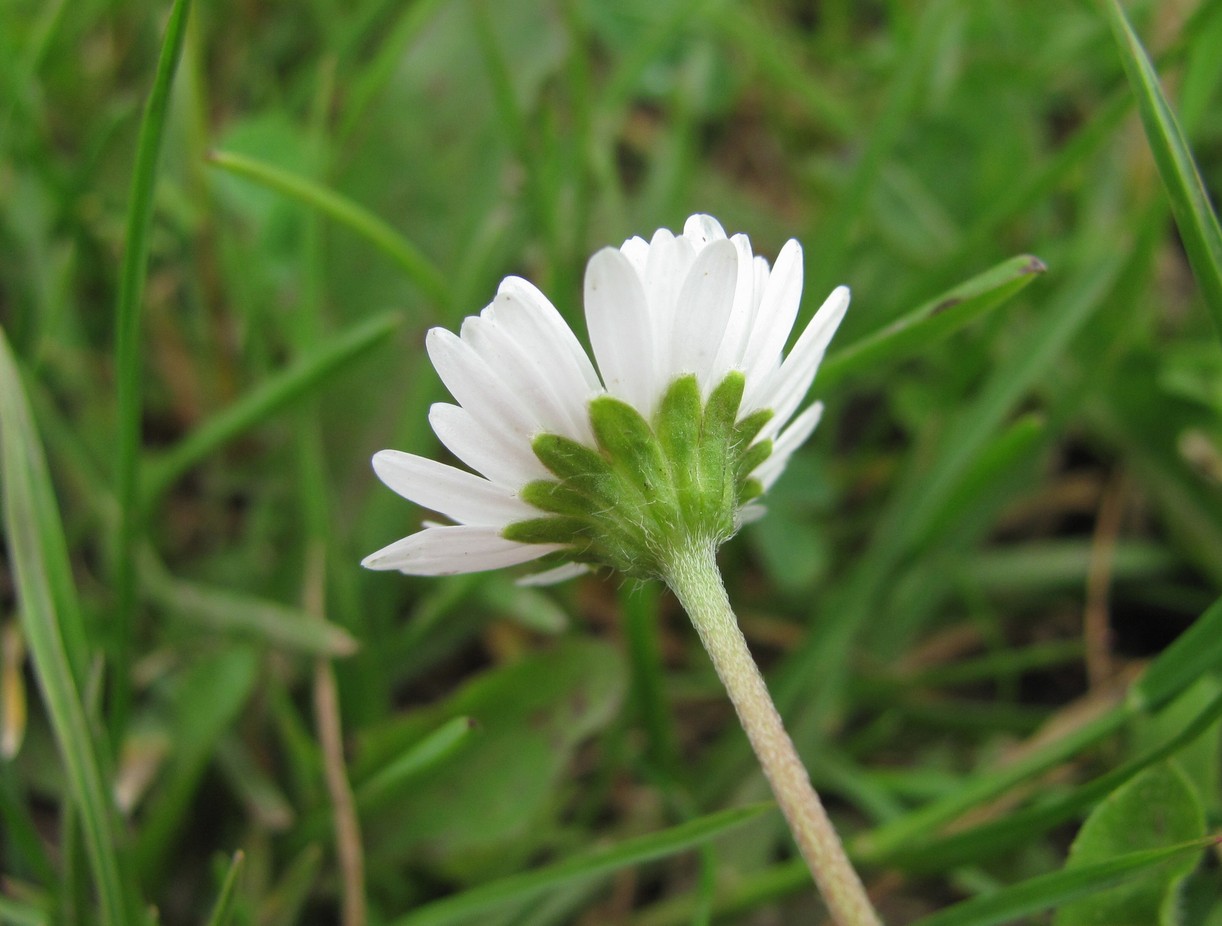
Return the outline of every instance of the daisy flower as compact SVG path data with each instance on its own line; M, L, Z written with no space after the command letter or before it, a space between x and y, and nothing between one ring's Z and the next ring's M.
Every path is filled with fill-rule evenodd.
M801 247L790 239L771 268L741 233L729 238L715 218L694 214L678 236L665 229L601 250L588 262L584 287L585 318L597 368L548 298L523 278L505 278L488 308L464 321L458 334L436 327L426 337L430 359L457 404L435 404L429 421L443 445L473 472L404 452L386 449L373 456L374 471L391 490L453 522L434 523L366 557L363 566L420 575L442 575L495 569L541 559L550 568L526 581L555 582L602 564L636 577L665 577L675 550L695 542L716 547L763 510L752 501L769 489L817 424L823 407L817 402L796 415L850 299L846 287L835 288L786 356L782 354L798 313L803 277Z
M849 301L848 289L839 286L826 300L785 357L784 350L798 312L802 286L801 248L789 240L771 269L741 233L730 238L713 218L698 214L688 219L680 236L665 230L595 253L586 270L584 296L587 326L597 368L547 297L521 278L506 278L491 305L462 324L459 334L436 328L426 338L431 361L457 403L433 405L429 419L440 441L473 472L407 453L383 450L372 459L376 473L393 491L455 522L433 523L369 556L363 565L421 575L474 572L540 560L551 567L533 577L536 582L558 581L597 565L609 566L631 576L665 580L686 610L733 704L805 860L835 921L842 926L878 926L878 918L796 753L733 615L715 560L716 548L762 510L756 501L778 478L788 459L813 431L822 410L818 402L797 413Z

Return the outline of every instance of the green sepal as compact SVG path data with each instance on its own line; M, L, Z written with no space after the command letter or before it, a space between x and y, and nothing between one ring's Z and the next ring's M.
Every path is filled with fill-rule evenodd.
M739 506L743 505L764 494L764 485L757 479L752 477L748 477L741 481L738 490L738 496Z
M600 447L620 474L627 476L648 498L665 491L668 482L669 466L656 437L648 422L630 405L616 398L604 395L592 400L589 405L591 425Z
M732 371L711 393L704 414L698 465L703 488L701 517L714 522L723 519L728 521L732 533L733 513L739 503L737 495L737 469L735 460L740 448L737 437L735 422L745 387L745 376L739 371Z
M506 539L522 543L574 544L579 541L587 526L584 520L576 517L550 516L511 523L503 529L502 534Z
M735 450L740 453L751 445L751 444L774 415L773 410L764 408L757 410L744 418L735 425L734 432Z
M523 487L519 494L521 498L529 504L550 514L584 518L591 508L591 500L589 494L581 491L572 485L572 482L559 483L547 480L535 480Z
M664 395L655 416L655 430L662 450L668 460L672 479L684 519L689 519L698 512L700 495L700 455L703 412L699 387L694 374L687 374L674 381Z
M734 426L745 388L745 375L740 371L735 370L729 373L710 395L705 412L705 430L708 431L711 422L716 422L719 429L727 431ZM761 410L771 417L771 410Z
M752 445L739 457L737 473L737 478L740 483L747 477L760 465L772 455L773 443L771 439L765 439Z
M583 476L611 476L611 466L607 459L596 450L560 435L545 433L537 436L532 442L533 451L546 468L562 480Z
M645 578L664 574L675 552L697 542L719 545L735 533L740 507L765 491L761 481L750 474L773 453L773 442L757 438L774 414L762 408L737 421L746 384L742 372L732 371L702 400L700 385L692 373L675 378L661 397L651 425L633 406L606 394L591 401L588 406L596 449L558 435L542 434L531 443L538 458L557 480L534 480L522 489L521 498L548 516L520 521L505 528L502 536L522 543L564 544L567 548L552 555L556 559L608 565L629 576Z

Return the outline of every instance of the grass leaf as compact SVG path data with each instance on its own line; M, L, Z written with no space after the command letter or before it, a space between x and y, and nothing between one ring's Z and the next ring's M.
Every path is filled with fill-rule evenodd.
M1134 707L1149 711L1156 710L1176 696L1205 673L1222 667L1222 599L1219 599L1151 663L1142 676L1130 689L1129 698Z
M443 307L450 306L451 296L449 284L444 274L428 257L389 224L366 209L331 189L299 175L240 154L221 151L210 154L210 162L217 167L265 186L320 211L367 240L402 269L408 277L430 298Z
M309 614L303 610L253 596L175 578L151 563L144 569L150 597L167 610L219 631L243 634L267 644L314 655L341 657L353 654L358 648L358 642L342 627Z
M1067 902L1099 892L1122 882L1136 874L1180 856L1196 852L1219 841L1217 837L1206 837L1158 849L1133 852L1102 862L1064 869L1004 888L994 893L973 898L918 921L913 926L995 926L1013 921L1022 916L1052 909Z
M245 861L245 856L243 852L239 851L234 854L221 887L214 909L207 922L207 926L228 926L232 921L236 885Z
M142 407L143 360L140 349L140 315L148 256L148 241L158 160L161 151L171 87L182 50L191 0L175 0L162 46L154 81L141 124L131 192L116 315L115 365L117 386L116 493L119 504L118 554L115 561L116 612L114 619L114 659L110 676L112 686L111 735L117 739L125 726L130 694L129 654L137 601L134 550L140 528L139 477Z
M144 498L147 508L181 476L208 455L244 431L255 426L323 382L336 371L362 356L389 336L400 324L400 315L391 311L351 327L328 342L322 347L269 377L231 405L197 427L184 439L151 464Z
M119 861L119 831L106 772L105 747L94 738L69 657L59 602L75 600L75 590L69 587L52 592L51 579L70 575L67 563L50 563L47 558L65 555L62 528L55 511L49 473L15 361L4 334L0 330L0 469L2 476L5 533L16 581L22 626L43 698L64 766L68 786L79 811L87 855L91 866L103 922L111 926L127 926L138 907L128 892Z
M1194 160L1186 137L1161 88L1158 76L1146 52L1128 20L1118 0L1103 0L1102 7L1114 34L1124 67L1134 94L1144 130L1170 201L1173 215L1205 302L1220 336L1222 332L1222 229Z
M464 921L488 911L528 900L578 879L592 877L678 853L726 832L756 817L774 805L756 804L714 813L659 832L626 840L616 845L579 853L553 865L490 882L425 906L395 921L393 926L437 926Z
M479 725L472 718L463 716L451 719L389 763L357 788L355 797L362 809L367 809L395 795L417 775L449 757Z
M998 307L1047 269L1037 257L1023 255L1009 259L958 285L914 309L879 331L832 351L821 366L818 375L818 383L821 390L860 370L877 367L918 351L947 336Z

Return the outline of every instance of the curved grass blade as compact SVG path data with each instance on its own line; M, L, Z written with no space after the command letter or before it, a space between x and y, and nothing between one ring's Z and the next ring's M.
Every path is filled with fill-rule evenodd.
M1132 686L1124 703L1064 738L1051 742L1013 766L977 776L969 785L944 798L897 819L863 836L852 848L863 858L873 862L905 850L916 837L952 820L975 804L984 802L1028 777L1048 769L1118 729L1139 712L1156 710L1171 700L1204 673L1222 664L1222 603L1221 599L1154 660L1140 679Z
M1063 762L1121 728L1133 716L1128 708L1122 707L1107 712L1066 735L1050 742L1009 766L979 773L964 784L961 789L894 820L855 840L850 847L854 856L868 862L889 856L922 834L930 832L954 819L973 807L997 796L1015 785Z
M119 863L119 831L104 769L103 745L95 741L68 655L68 644L57 602L75 599L75 589L68 587L52 592L51 581L69 575L68 563L49 563L47 559L65 555L61 524L55 509L48 468L14 359L5 336L0 329L0 470L2 477L5 534L17 585L21 623L63 764L69 790L77 807L104 924L118 926L139 921L130 917L139 907L128 891Z
M26 903L0 896L0 923L9 924L13 926L48 926L49 922L48 915L45 910Z
M1151 766L1167 759L1208 730L1222 715L1222 695L1213 699L1191 722L1169 739L1128 762L1061 796L944 838L907 846L879 861L918 873L947 870L998 856L1068 820Z
M1131 84L1146 137L1168 195L1175 220L1204 300L1220 336L1222 332L1222 230L1192 156L1187 139L1163 93L1155 69L1117 0L1103 0L1103 10L1115 37L1125 71Z
M238 878L244 865L245 857L243 852L239 850L233 856L220 890L214 909L207 922L207 926L229 926L232 920L235 892Z
M425 0L404 7L393 25L387 30L374 55L358 72L352 90L348 93L338 135L342 139L349 138L357 126L362 123L371 104L391 81L395 71L401 64L409 47L431 21L434 13L442 6L442 0Z
M929 75L935 72L939 58L946 54L946 40L959 15L958 4L942 0L920 5L920 12L905 42L897 67L890 80L880 110L862 139L860 156L844 183L844 192L833 206L822 227L837 231L824 239L824 245L807 256L806 278L808 288L815 292L830 291L833 279L845 265L853 240L853 230L859 218L867 212L866 203L882 168L918 107Z
M1136 709L1149 711L1156 710L1168 702L1205 673L1222 667L1222 599L1219 599L1153 661L1129 691L1129 702Z
M153 883L160 879L177 845L189 832L193 801L208 767L214 761L216 745L236 721L250 698L258 676L259 662L252 648L228 646L182 669L174 679L166 700L166 709L175 739L172 756L159 776L157 788L146 804L134 854L135 861L144 883Z
M417 775L451 755L477 727L473 718L463 716L455 718L444 724L375 774L357 788L355 797L358 805L362 810L366 810L394 796Z
M139 342L141 305L148 257L148 237L151 221L157 164L164 134L170 89L182 50L191 0L175 0L162 46L154 82L141 123L132 186L116 315L116 375L117 385L116 490L120 514L115 572L114 659L110 674L112 690L111 727L113 737L120 737L125 726L130 694L129 656L137 595L133 553L140 527L139 472L141 442L142 368Z
M775 805L768 803L730 809L708 815L659 832L626 840L617 845L580 853L553 865L487 883L428 905L393 922L393 926L437 926L465 921L487 911L522 902L575 880L600 875L683 851L755 818Z
M1041 260L1029 255L1022 255L1009 259L958 285L913 310L879 331L832 352L821 365L817 378L821 389L859 370L872 368L915 352L961 328L999 306L1047 269Z
M340 657L351 655L360 647L357 641L342 627L311 615L300 609L286 606L277 602L179 579L167 573L161 565L146 557L142 559L140 571L151 599L167 610L218 631L242 634L264 643L307 654Z
M912 926L993 926L1012 922L1025 915L1052 909L1071 900L1098 892L1122 882L1131 875L1190 852L1196 852L1222 841L1219 836L1211 836L1157 849L1129 853L1098 863L1069 868L1034 878L1003 889L995 893L970 899L918 921Z
M367 240L398 265L423 292L441 306L448 307L451 303L451 292L446 278L433 262L391 226L368 210L330 189L299 175L242 155L230 152L213 152L209 157L211 163L220 168L265 186L322 212Z
M199 426L151 465L143 502L148 507L183 474L222 445L298 398L322 382L331 374L378 344L395 330L401 319L398 313L390 312L353 326L317 350L269 377L233 404Z
M839 139L851 138L860 133L858 118L838 95L813 73L811 65L805 58L805 44L789 29L780 24L774 24L754 6L731 3L712 4L707 13L698 7L692 10L682 9L685 16L677 22L687 29L695 16L706 15L717 31L729 41L734 43L778 92L791 97L823 128ZM648 60L657 61L657 48Z

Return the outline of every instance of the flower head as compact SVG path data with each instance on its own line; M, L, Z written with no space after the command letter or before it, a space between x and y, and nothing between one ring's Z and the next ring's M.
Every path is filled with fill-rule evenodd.
M846 287L834 289L785 358L782 353L797 316L802 286L801 247L790 239L772 266L752 252L746 235L728 237L714 218L698 214L688 219L680 236L661 228L648 242L638 237L596 253L587 266L584 295L586 320L597 369L549 299L527 281L512 276L503 281L491 305L463 322L459 335L437 327L427 334L428 356L457 403L432 406L429 422L442 443L475 473L410 454L386 449L373 457L375 473L395 492L455 522L432 524L366 557L364 566L421 575L462 574L543 559L554 567L533 579L556 582L595 565L608 565L635 576L661 576L677 549L695 543L717 546L763 509L752 502L777 480L791 454L814 431L823 406L816 402L795 416L850 299Z

